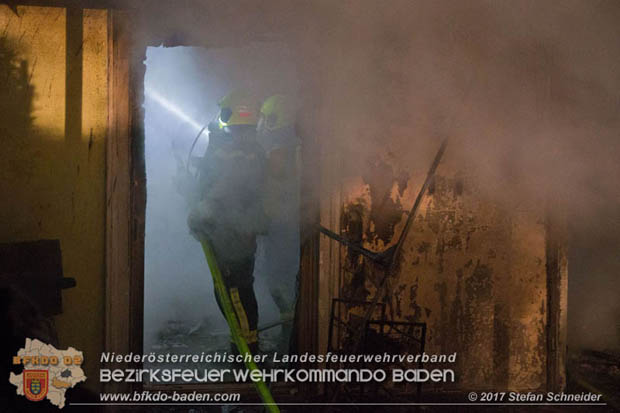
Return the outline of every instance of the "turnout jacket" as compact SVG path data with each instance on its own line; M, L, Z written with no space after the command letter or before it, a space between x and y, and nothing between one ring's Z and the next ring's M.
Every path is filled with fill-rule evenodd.
M200 165L199 180L200 202L199 206L202 224L206 227L200 232L207 234L214 244L223 244L217 238L227 239L231 236L247 236L252 237L265 232L267 224L263 206L266 159L262 147L257 143L254 130L247 130L232 134L221 132L211 133L208 147Z

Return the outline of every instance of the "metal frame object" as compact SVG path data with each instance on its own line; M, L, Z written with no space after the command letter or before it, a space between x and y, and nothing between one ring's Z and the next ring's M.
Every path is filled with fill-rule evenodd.
M424 194L428 189L446 149L448 141L448 137L442 141L438 150L430 166L422 186L407 217L405 224L396 244L384 251L379 253L367 250L351 241L344 238L323 227L319 226L318 230L327 236L349 247L353 248L358 252L381 265L385 268L385 272L379 283L376 287L376 291L371 301L364 314L362 326L369 322L375 307L381 298L385 296L387 285L386 280L395 273L398 267L398 261L403 245L420 205ZM356 354L359 350L365 335L365 329L361 328L353 342L352 353ZM334 402L343 386L339 385L336 389L330 401Z
M402 346L410 346L417 345L417 349L410 348L407 350L408 354L424 353L427 327L426 323L414 322L393 321L383 319L379 320L370 320L366 323L364 341L363 343L364 353L368 353L373 350L369 344L369 333L373 331L387 343L395 334L398 338L393 339L393 342L397 343ZM416 399L419 403L421 397L422 383L418 382L416 388ZM423 368L423 362L419 360L418 365L419 370ZM382 388L389 394L389 390L384 387ZM372 328L377 325L378 329Z
M342 345L345 343L341 343L338 339L334 344L334 327L341 327L347 330L351 330L351 333L355 333L347 320L344 320L340 315L340 311L336 309L341 305L347 305L351 306L364 307L372 305L373 303L369 301L353 300L334 298L332 301L329 324L328 337L328 351L337 352L343 350ZM385 303L375 303L374 305L380 307L381 320L385 318L386 311L386 307ZM345 314L349 314L349 312L345 310ZM361 328L364 324L363 322L360 326ZM353 338L354 334L351 335Z
M330 314L328 337L328 346L327 351L336 354L350 354L351 347L347 340L356 340L358 333L357 329L364 331L364 324L363 319L360 315L358 323L352 324L349 319L344 318L351 315L349 309L352 307L361 307L365 313L365 308L370 306L374 308L379 307L379 315L380 319L384 319L386 314L386 307L385 303L378 303L374 304L369 301L341 299L342 298L333 298ZM359 393L349 386L342 385L335 387L326 387L327 394L326 395L328 400L330 399L330 390L334 388L334 392L331 396L332 398L344 391L346 394L350 395L351 401L357 400ZM354 368L354 363L335 363L327 362L327 368L331 368L334 364L338 364L342 367L350 368ZM360 386L359 391L363 390Z

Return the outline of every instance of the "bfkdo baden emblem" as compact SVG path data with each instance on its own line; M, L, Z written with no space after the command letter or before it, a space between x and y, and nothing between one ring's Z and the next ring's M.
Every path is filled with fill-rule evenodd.
M23 370L23 387L24 393L27 399L33 401L39 401L44 399L48 392L48 370Z

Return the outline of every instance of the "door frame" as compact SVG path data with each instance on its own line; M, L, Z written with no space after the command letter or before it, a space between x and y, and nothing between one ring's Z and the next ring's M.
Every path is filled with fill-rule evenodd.
M104 351L119 354L143 354L144 310L144 249L146 194L146 172L144 154L144 83L146 50L148 46L161 45L161 41L149 41L147 37L131 37L136 31L131 12L122 10L108 10L109 55L108 68L108 129L106 171L106 220L105 338ZM318 311L319 235L309 226L301 229L299 295L296 313L298 353L318 353L318 336L319 326ZM298 127L298 132L305 143L302 149L302 194L316 194L318 182L317 167L307 160L315 159L316 140L303 138L312 132ZM148 386L153 389L169 391L193 391L200 389L235 391L248 395L255 394L251 384L213 384L209 385L178 385ZM105 385L106 391L121 392L142 390L141 384L109 383ZM303 205L318 222L318 200L314 195ZM314 385L302 382L298 389L303 397L314 393ZM142 368L139 364L132 365L108 363L105 368ZM274 394L291 394L282 386L276 387L283 387L283 393L274 388ZM167 46L190 46L186 44L167 44Z

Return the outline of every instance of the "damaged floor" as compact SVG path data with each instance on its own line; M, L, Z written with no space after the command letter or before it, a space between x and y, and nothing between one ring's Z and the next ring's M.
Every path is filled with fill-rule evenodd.
M200 355L201 353L210 354L217 353L222 354L226 353L231 354L230 333L224 329L213 329L207 321L202 321L193 325L181 320L169 320L164 327L159 330L153 345L147 353L152 352L156 354L176 354L180 355L193 354ZM287 353L288 344L280 338L280 327L274 323L263 325L260 334L260 347L262 353L269 354L276 352ZM193 369L197 367L195 363L176 363L162 364L158 363L150 364L146 362L144 368L182 368ZM205 363L199 367L209 369L242 368L228 363ZM285 367L278 365L270 365L266 367ZM178 385L183 382L177 381ZM233 382L232 378L228 381Z

